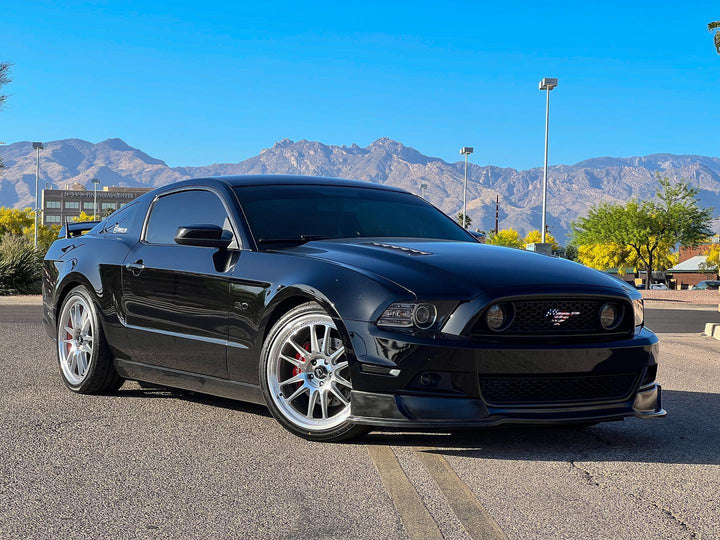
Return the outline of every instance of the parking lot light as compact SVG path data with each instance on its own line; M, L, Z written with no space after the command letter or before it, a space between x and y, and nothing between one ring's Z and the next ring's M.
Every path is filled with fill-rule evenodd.
M466 204L468 176L468 156L473 153L474 150L473 147L461 147L460 154L465 156L464 181L463 204L463 222L462 224L463 228L467 228L467 209Z
M545 134L544 170L543 183L542 213L541 232L541 242L546 243L546 223L547 201L547 188L548 166L548 144L549 122L549 92L558 86L558 79L546 77L541 80L539 84L539 89L546 91L546 111Z

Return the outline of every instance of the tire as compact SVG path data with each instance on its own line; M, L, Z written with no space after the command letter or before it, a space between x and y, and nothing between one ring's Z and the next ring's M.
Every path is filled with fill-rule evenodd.
M368 427L355 425L349 421L351 385L347 358L350 356L331 317L317 303L309 302L292 309L278 320L269 332L263 345L259 367L259 377L265 401L273 417L286 429L296 435L312 441L337 442L362 436L369 431Z
M82 394L93 394L114 392L122 386L124 379L119 376L114 368L112 356L108 346L93 298L84 286L78 286L71 290L64 300L57 321L57 345L56 350L61 376L66 386L74 392Z

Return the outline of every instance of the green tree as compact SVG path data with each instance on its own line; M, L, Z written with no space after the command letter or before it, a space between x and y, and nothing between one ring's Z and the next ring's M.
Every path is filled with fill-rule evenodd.
M34 215L32 209L28 207L23 209L19 209L0 207L0 237L7 235L22 236L25 229L34 225Z
M714 35L714 43L717 51L720 55L720 31L716 31ZM708 24L708 31L711 31L715 30L720 29L720 21L716 21Z
M466 229L470 227L472 224L472 220L469 216L465 216L465 221L464 226L463 224L463 220L464 214L461 212L459 212L456 217L456 221L462 226Z
M655 201L640 201L632 200L624 205L614 205L606 203L591 208L587 217L581 218L573 224L574 244L594 244L628 246L637 266L647 270L646 287L650 285L653 271L662 263L663 253L678 245L686 247L694 247L707 239L712 234L709 227L712 217L712 209L699 207L697 198L698 190L683 182L672 184L668 178L658 178L660 186L657 192Z
M87 214L86 212L82 211L79 215L72 218L73 223L74 222L81 222L96 221L96 217L93 215Z
M522 248L524 244L519 234L516 230L511 228L499 230L497 234L491 233L486 240L486 244L516 248Z

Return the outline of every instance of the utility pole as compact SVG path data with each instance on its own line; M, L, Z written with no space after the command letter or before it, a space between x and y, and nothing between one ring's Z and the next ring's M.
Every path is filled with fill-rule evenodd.
M497 195L496 198L496 204L495 225L495 232L496 236L498 234L499 218L499 195Z
M39 205L39 153L41 149L44 149L42 142L33 142L32 146L36 151L36 171L35 194L35 205L34 228L34 248L37 249L38 241L38 219L40 210Z

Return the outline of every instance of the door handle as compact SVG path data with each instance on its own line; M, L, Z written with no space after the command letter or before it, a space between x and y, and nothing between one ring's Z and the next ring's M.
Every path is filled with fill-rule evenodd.
M125 268L129 271L135 276L139 276L142 271L144 270L145 266L142 260L139 260L133 263L126 263Z

